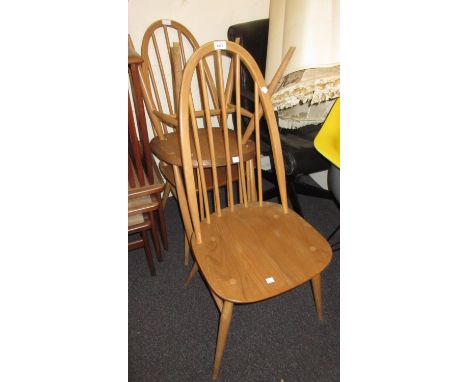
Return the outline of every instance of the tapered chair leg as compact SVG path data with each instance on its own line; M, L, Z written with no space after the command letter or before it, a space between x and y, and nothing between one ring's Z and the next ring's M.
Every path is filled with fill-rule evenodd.
M143 242L144 249L148 265L149 266L151 275L154 276L156 273L155 266L153 260L151 248L150 248L146 230L140 233L142 238Z
M194 262L194 263L191 270L189 275L185 283L185 287L187 287L191 282L193 278L196 274L198 271L198 266L197 262Z
M321 276L322 275L318 274L311 281L312 287L315 303L318 319L321 320L323 319L322 301L321 294Z
M162 260L161 250L157 231L157 227L156 220L154 216L154 213L151 212L147 215L149 215L151 222L151 233L154 245L156 250L156 254L158 261L159 262L163 261Z
M186 234L184 234L184 239L185 237L184 244L184 265L187 266L189 262L190 245Z
M233 308L233 303L229 301L224 301L223 308L220 319L216 350L214 366L212 375L212 379L215 380L218 378L222 359L225 347L231 321Z
M164 209L170 192L171 190L171 186L169 182L166 182L164 189L162 200L162 209Z
M168 250L168 244L167 231L164 216L164 207L163 203L161 199L161 195L160 194L156 194L156 198L160 203L162 207L155 211L155 214L157 214L159 219L159 228L158 226L161 235L162 241L163 246L165 250Z

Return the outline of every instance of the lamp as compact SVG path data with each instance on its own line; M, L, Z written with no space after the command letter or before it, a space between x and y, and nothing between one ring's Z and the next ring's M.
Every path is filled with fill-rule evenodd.
M296 50L285 71L283 76L272 96L272 101L274 108L278 113L279 126L283 128L298 128L306 125L323 123L329 112L334 100L340 96L339 55L339 0L270 0L269 28L266 71L265 75L267 83L272 79L274 73L287 49L291 46L295 46Z

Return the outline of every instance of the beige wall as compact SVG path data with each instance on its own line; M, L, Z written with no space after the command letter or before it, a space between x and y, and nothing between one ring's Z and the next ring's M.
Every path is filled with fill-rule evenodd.
M230 25L268 17L269 11L269 0L176 0L172 1L152 0L128 0L128 30L134 42L136 50L140 51L142 37L147 27L154 21L158 19L172 19L185 25L194 35L200 44L215 40L227 39L227 30Z

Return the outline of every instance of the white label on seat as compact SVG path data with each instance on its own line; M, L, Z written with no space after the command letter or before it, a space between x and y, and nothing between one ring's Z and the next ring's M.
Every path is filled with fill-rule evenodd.
M271 284L275 282L274 278L273 277L269 277L265 279L267 283L267 284Z
M167 19L163 19L162 22L163 25L169 25L170 27L171 23L171 20Z
M238 156L234 156L233 158L232 156L232 163L239 163L239 157Z
M266 87L262 87L261 90L262 93L266 94L268 92L268 88Z
M214 41L214 49L218 50L222 49L226 49L226 41Z

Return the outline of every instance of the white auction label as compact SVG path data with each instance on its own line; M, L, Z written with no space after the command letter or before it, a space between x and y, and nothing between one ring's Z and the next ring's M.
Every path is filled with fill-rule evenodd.
M268 88L266 87L262 87L261 90L262 93L266 94L268 92Z
M267 284L271 284L275 282L274 278L273 277L269 277L265 279L267 283Z
M162 22L162 24L167 26L168 24L170 27L171 23L171 20L167 19L163 19Z
M226 41L214 41L214 47L216 50L225 49L226 49Z

